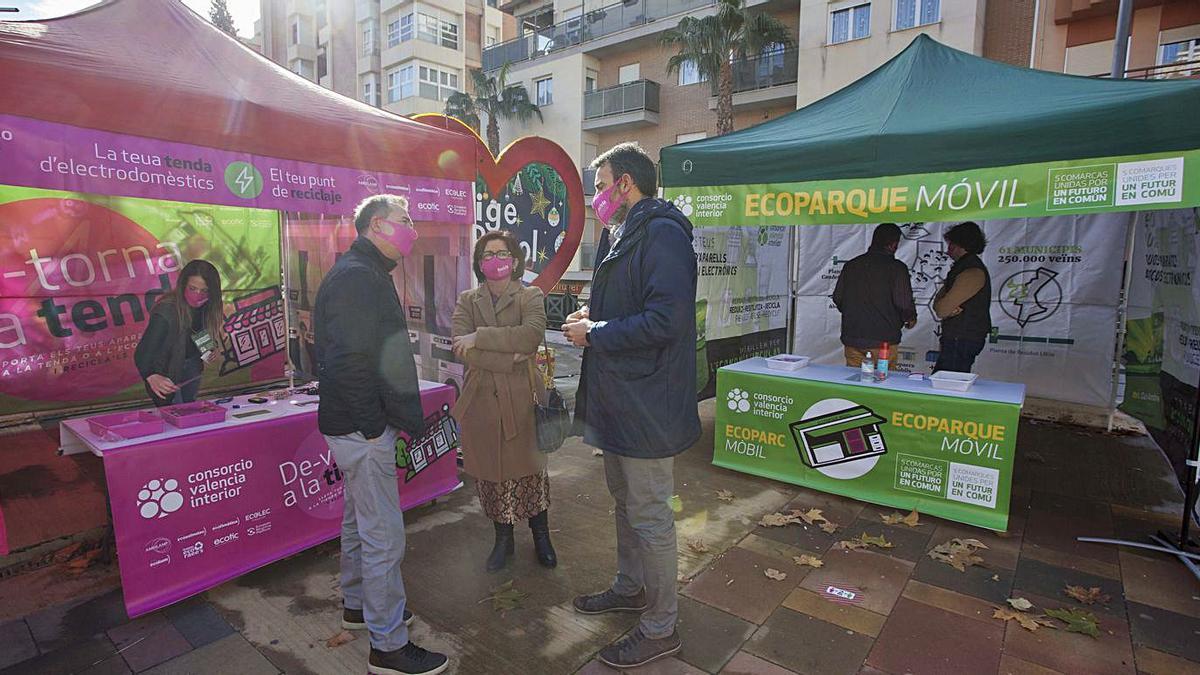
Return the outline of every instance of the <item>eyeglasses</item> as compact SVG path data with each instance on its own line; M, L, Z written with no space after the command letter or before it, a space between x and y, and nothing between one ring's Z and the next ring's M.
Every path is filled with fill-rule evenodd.
M511 259L513 256L510 250L503 250L495 252L489 251L485 252L480 256L484 260L489 260L494 258L505 259Z

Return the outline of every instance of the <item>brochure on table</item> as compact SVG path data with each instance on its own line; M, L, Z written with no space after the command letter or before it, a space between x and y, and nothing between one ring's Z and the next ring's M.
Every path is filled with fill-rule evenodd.
M922 513L1000 531L1007 528L1018 421L1025 394L1024 385L978 380L965 392L934 389L928 379L912 379L898 373L881 382L863 379L858 369L830 366L809 366L792 372L769 369L764 358L755 358L719 369L714 465L905 510L915 509Z

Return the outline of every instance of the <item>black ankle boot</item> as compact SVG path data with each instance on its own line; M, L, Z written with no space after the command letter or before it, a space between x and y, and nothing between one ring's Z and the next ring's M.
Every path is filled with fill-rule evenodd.
M493 549L487 559L486 568L488 572L495 572L504 568L507 563L507 558L514 553L514 542L513 525L509 524L494 522L495 532L495 541Z
M539 563L544 567L553 568L557 566L557 558L556 553L551 542L548 523L548 511L544 511L529 519L529 524L532 531L537 558Z

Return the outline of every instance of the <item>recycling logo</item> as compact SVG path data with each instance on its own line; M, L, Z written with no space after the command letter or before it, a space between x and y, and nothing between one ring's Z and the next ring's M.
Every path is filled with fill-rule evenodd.
M161 480L155 479L149 481L139 492L137 496L137 505L141 516L146 519L163 518L181 508L184 503L184 497L178 490L178 482L174 479Z
M727 405L730 411L744 413L749 412L751 406L749 400L749 393L743 390L735 388L727 394Z
M1016 272L1005 280L998 295L998 300L1002 310L1022 327L1048 318L1058 310L1063 301L1063 290L1056 278L1059 273L1044 267Z

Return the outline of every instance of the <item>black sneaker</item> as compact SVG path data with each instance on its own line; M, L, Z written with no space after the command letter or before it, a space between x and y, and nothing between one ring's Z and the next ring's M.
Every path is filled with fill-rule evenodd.
M660 639L652 639L645 636L640 626L630 633L600 651L598 658L602 663L616 669L635 668L649 663L653 661L680 652L681 642L677 632L673 631L671 635Z
M367 627L362 609L355 610L344 608L342 622L342 627L347 630L365 630ZM403 615L403 620L406 626L411 626L416 617L406 608Z
M610 589L596 594L577 596L572 603L578 613L593 615L617 611L643 611L648 607L644 590L640 591L634 596L621 596Z
M400 649L393 651L382 651L372 648L369 655L368 672L374 675L435 675L444 671L448 664L448 659L445 655L427 651L410 642Z

